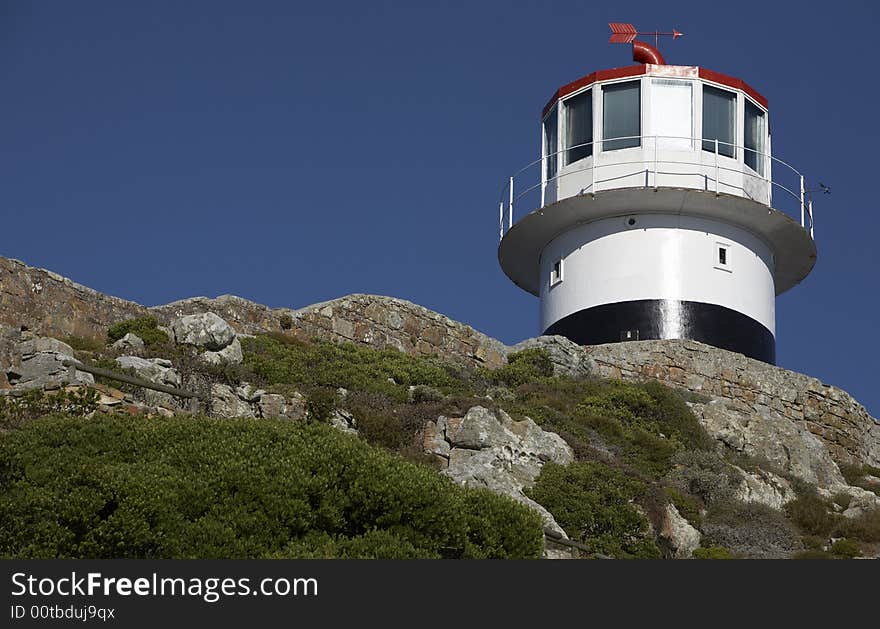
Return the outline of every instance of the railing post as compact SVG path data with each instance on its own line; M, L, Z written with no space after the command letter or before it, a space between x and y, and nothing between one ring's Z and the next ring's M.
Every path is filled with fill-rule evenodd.
M511 175L509 182L509 210L508 229L512 228L513 216L514 192L514 179Z
M658 186L658 137L656 134L654 137L654 189L657 190Z
M591 169L592 181L591 190L594 198L597 190L596 169L596 162L598 158L598 154L596 150L596 144L594 141L592 144L592 152Z
M504 226L503 228L504 222L503 201L500 201L499 206L499 240L503 239L504 231Z
M715 155L714 159L715 173L715 191L717 197L719 194L719 167L718 162L719 148L719 144L717 136L714 141Z
M813 218L812 203L811 199L808 204L808 208L810 225L810 233L811 239L814 239L814 231Z
M801 225L803 229L805 226L805 219L804 215L805 211L805 202L804 204L805 196L805 184L803 175L800 175L800 201L801 221Z

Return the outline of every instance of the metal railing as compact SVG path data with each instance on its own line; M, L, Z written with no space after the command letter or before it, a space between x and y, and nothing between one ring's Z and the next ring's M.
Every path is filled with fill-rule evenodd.
M499 200L499 238L514 225L514 210L527 195L540 191L540 203L531 204L530 211L544 205L544 196L547 185L555 181L558 192L560 182L563 178L591 172L590 184L576 194L595 194L601 190L601 185L624 178L644 174L644 187L658 187L659 176L696 176L704 179L703 189L720 194L723 188L737 189L746 198L753 198L744 187L737 187L722 180L722 174L729 172L767 184L768 205L774 189L778 189L794 202L795 214L799 213L800 224L813 238L814 230L812 200L803 175L788 163L769 154L739 145L696 137L680 136L641 135L617 137L588 142L565 148L531 162L511 175L502 188ZM603 180L597 178L597 172L608 167L641 166L637 170ZM572 150L590 147L591 155L564 165L561 159ZM602 150L604 143L638 140L638 146ZM761 175L744 163L745 154L754 155L761 162ZM678 154L691 153L698 157L694 160L660 158L661 151ZM544 160L555 158L557 166L553 177L545 177ZM667 140L688 141L691 148L671 148L662 146L661 142ZM692 172L665 172L661 169L670 165L699 167ZM641 150L640 159L620 160L621 150ZM592 159L586 168L563 171L565 167L579 162L585 159ZM781 166L783 175L774 174L772 167L775 163ZM720 151L722 147L732 149L735 157L731 157ZM605 190L636 186L609 185ZM703 158L704 153L713 156L708 164ZM711 143L713 151L704 150L706 143ZM535 168L539 169L537 175L529 174ZM516 184L526 177L526 183ZM567 197L560 194L559 199Z
M190 399L193 404L192 412L196 401L211 402L209 397L196 392L158 384L126 374L88 365L72 360L63 360L62 365L68 368L68 380L72 383L76 382L76 372L80 371L140 387L164 393L186 399Z

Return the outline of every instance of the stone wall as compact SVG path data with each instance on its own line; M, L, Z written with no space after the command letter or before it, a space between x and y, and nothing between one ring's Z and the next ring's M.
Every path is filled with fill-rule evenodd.
M825 443L834 458L840 461L863 462L880 466L880 426L854 398L839 388L825 384L814 378L696 342L667 340L620 343L592 346L584 349L594 361L598 376L627 379L655 379L675 387L729 400L745 415L763 416L774 412L801 425Z
M287 308L271 308L239 297L227 295L215 298L197 297L148 308L133 302L105 295L47 270L30 267L19 261L0 257L0 323L16 328L26 326L38 334L62 339L69 336L103 339L109 326L122 320L149 315L156 316L164 325L181 316L212 311L231 324L237 333L284 332L306 339L316 338L333 341L351 341L379 348L392 347L412 355L440 355L458 362L495 367L505 364L507 348L500 342L476 331L471 327L405 300L374 295L356 294L295 310ZM290 329L282 330L282 321L289 317Z
M63 338L69 336L78 336L90 338L104 338L108 325L125 319L143 316L147 313L147 309L135 303L100 293L47 270L30 267L19 261L0 257L0 323L17 328L24 326L41 335Z
M504 344L463 324L423 307L401 299L361 294L355 294L296 310L279 310L279 314L287 314L292 318L294 333L305 338L317 337L326 340L355 342L380 348L392 347L411 355L440 355L452 360L496 368L506 363L507 348Z

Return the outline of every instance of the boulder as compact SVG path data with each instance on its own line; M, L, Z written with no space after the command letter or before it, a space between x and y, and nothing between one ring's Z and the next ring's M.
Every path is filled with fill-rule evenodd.
M664 517L659 536L674 558L681 559L690 558L694 550L700 546L702 534L685 519L672 504L667 504Z
M115 359L118 366L123 369L132 370L137 377L159 385L177 388L181 388L181 376L173 367L171 362L166 359L158 358L147 359L135 356L124 355ZM146 403L155 406L175 409L179 407L178 400L170 394L149 389L142 389Z
M213 352L218 352L231 344L235 338L235 330L223 319L211 311L197 314L187 315L174 320L171 325L174 340L178 343L192 345Z
M264 418L274 418L296 420L301 420L305 418L306 414L306 401L303 395L295 392L289 399L279 394L265 393L259 398L258 404L260 416Z
M845 485L845 481L824 443L804 427L802 423L794 422L768 407L757 405L756 410L715 399L705 404L691 404L695 414L709 434L736 452L767 460L777 468L810 484L823 488L833 488Z
M256 417L254 405L241 398L238 392L229 385L216 383L211 385L211 415L215 417L226 418L252 418Z
M335 409L329 420L330 425L343 432L358 435L357 422L353 415L347 411L342 409Z
M735 497L742 502L762 504L781 511L787 503L795 500L797 496L789 481L769 471L759 469L752 473L738 468L744 478L735 491Z
M224 348L218 351L205 351L200 355L201 359L210 364L217 365L229 364L236 365L243 363L243 355L241 345L238 338L234 338L232 342Z
M527 339L510 348L508 352L518 352L526 349L537 348L545 349L548 353L554 368L554 375L560 375L574 377L585 377L595 372L595 364L592 358L586 353L582 347L565 337L557 335L550 335Z
M463 485L487 488L497 493L507 495L539 512L547 528L566 539L565 534L549 512L533 500L524 495L523 489L532 486L546 460L567 466L574 458L572 449L557 434L544 431L529 418L516 422L502 410L492 411L481 406L474 406L461 418L440 416L437 421L428 423L422 436L425 452L436 457L443 467L442 473Z
M133 333L128 333L115 342L109 348L114 351L127 352L142 352L145 348L145 343L140 337Z
M6 373L9 384L19 389L53 388L69 383L69 368L62 363L67 360L74 360L74 350L68 345L56 339L47 337L33 337L17 344L16 351L19 357L18 364L9 368ZM86 384L94 383L93 375L85 372L76 371L75 382Z

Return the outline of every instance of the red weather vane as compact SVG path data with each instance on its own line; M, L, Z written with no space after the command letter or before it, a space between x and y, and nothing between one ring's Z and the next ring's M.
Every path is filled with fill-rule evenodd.
M638 32L636 28L630 23L608 23L612 33L608 43L631 43L638 35L647 36L653 36L655 39L655 46L659 46L659 36L671 36L674 40L685 35L674 28L671 32L660 32L659 30L652 32Z

